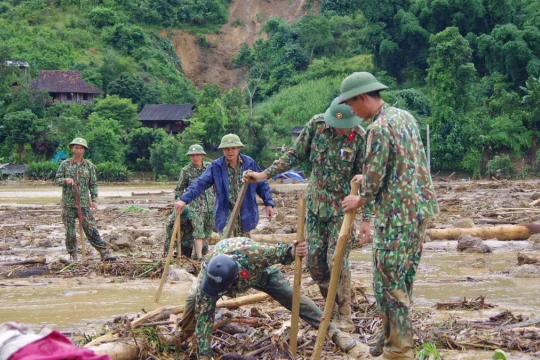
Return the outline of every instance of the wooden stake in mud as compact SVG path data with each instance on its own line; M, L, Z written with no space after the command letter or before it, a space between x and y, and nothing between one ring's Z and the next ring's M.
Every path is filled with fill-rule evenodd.
M83 226L83 219L82 210L80 202L80 195L79 188L76 182L72 182L75 194L75 198L77 207L77 212L79 223L79 239L81 246L82 263L86 261L85 239L84 237Z
M224 231L225 236L224 238L226 239L231 237L233 233L234 227L235 222L238 217L240 210L242 204L246 193L250 183L245 180L241 188L240 193L239 193L231 215Z
M180 263L181 255L182 257L181 242L181 234L180 227L176 234L177 246L177 262ZM191 257L191 253L186 256Z
M177 211L176 217L175 221L172 235L169 244L169 248L164 268L159 287L157 291L155 299L155 303L158 303L160 298L164 283L168 273L169 264L172 257L174 247L175 239L178 233L180 233L180 228L181 224L180 217L181 213Z
M302 269L302 258L296 255L295 256L295 261L294 276L293 289L292 312L290 336L290 350L293 355L296 354L297 348L297 339L299 323L301 281ZM299 199L298 206L298 214L297 237L297 244L303 243L305 241L304 236L306 209L306 199L303 197Z
M352 211L345 213L343 222L340 231L335 251L332 259L333 263L327 297L323 314L319 328L316 342L313 351L313 360L319 360L321 353L323 344L326 337L327 331L331 318L337 291L337 287L341 273L344 255L347 244L350 238L351 228L353 225L355 217L357 211ZM352 182L350 195L358 195L359 183L355 182Z

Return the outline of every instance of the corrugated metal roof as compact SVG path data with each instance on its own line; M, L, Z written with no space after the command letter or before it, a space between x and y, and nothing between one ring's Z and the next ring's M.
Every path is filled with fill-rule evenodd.
M292 128L289 132L292 134L301 134L299 133L303 130L304 126L296 126Z
M141 121L179 121L187 119L192 116L192 112L194 105L190 104L150 104L145 106L138 116Z
M0 165L0 171L3 175L20 174L24 174L25 171L27 167L27 165L12 164L3 164L5 165Z

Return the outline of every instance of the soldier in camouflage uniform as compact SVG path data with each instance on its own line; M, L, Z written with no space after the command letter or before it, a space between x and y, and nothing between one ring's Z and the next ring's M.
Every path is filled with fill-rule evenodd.
M215 227L218 232L223 232L235 204L242 185L242 175L244 171L249 170L260 171L260 167L251 157L239 153L244 146L236 134L227 134L222 139L219 148L223 150L224 156L211 162L204 173L188 187L175 204L175 209L179 211L188 204L196 199L208 188L215 186L216 192L215 217ZM235 220L233 236L242 236L249 237L249 232L257 226L259 218L256 194L263 200L268 218L272 217L274 204L268 183L265 181L258 184L250 184L241 205L239 217Z
M318 284L322 294L326 299L332 265L332 260L344 215L340 203L350 192L351 187L350 182L353 176L361 172L363 163L366 131L360 126L361 119L353 114L348 106L338 104L340 98L336 98L324 114L315 115L307 124L291 148L262 173L247 172L245 176L249 181L258 181L272 177L279 173L290 169L307 160L313 165L307 192L307 217L306 236L308 244L308 257L306 263L312 277ZM334 319L342 330L352 331L354 328L351 318L350 295L351 274L348 258L352 244L353 230L347 246L336 298L337 311L334 312ZM363 210L363 219L360 231L362 237L369 236L372 207L367 205Z
M359 72L351 75L344 80L341 86L342 101L347 103L357 115L371 123L367 143L361 190L360 196L348 196L342 203L345 211L355 209L374 199L377 212L375 220L375 231L373 249L374 272L373 279L374 293L383 318L382 332L376 345L370 349L373 355L383 354L376 359L413 359L413 333L410 312L413 283L420 260L427 221L439 211L425 153L417 123L413 116L406 111L391 106L382 101L379 92L388 88L377 81L371 73Z
M86 140L82 138L76 138L68 145L74 154L73 158L65 160L59 166L56 173L55 182L58 186L62 186L62 217L66 232L66 248L71 257L71 261L77 261L77 249L75 223L78 216L74 184L78 186L80 197L80 204L82 212L82 220L83 229L90 243L100 254L102 261L113 261L117 259L110 255L107 245L102 239L96 227L96 222L94 217L90 208L97 210L97 200L98 194L97 179L95 167L91 162L83 158L85 152L88 148Z
M194 229L193 235L195 238L195 259L201 260L208 250L208 242L211 238L214 219L213 210L215 199L214 188L212 187L203 192L203 194L192 202L190 206L191 219ZM179 200L184 191L188 188L189 185L202 175L210 163L208 162L203 162L203 157L206 153L201 145L191 145L187 153L190 157L191 163L183 168L180 175L179 180L174 191L175 200ZM174 209L166 226L168 237L165 241L169 241L172 231L176 214ZM186 253L182 250L182 254L190 257L192 252Z
M192 218L192 214L189 206L186 206L183 211L180 217L181 224L180 228L181 232L181 254L189 258L192 257L194 242L194 226ZM175 222L176 216L176 210L173 210L167 221L163 255L165 257L167 256ZM177 240L173 239L175 249L177 249ZM203 247L203 253L206 254L208 246Z
M248 238L241 237L221 240L211 251L199 274L198 279L186 301L183 317L180 324L183 338L187 338L195 332L198 346L198 355L200 359L210 359L212 355L211 343L216 304L217 300L223 295L232 296L243 293L252 288L265 292L282 305L290 310L292 306L292 288L282 272L274 265L279 264L292 264L295 254L302 257L306 255L307 251L305 243L298 245L296 251L293 245L281 244L274 246L255 242ZM315 328L319 326L322 312L312 300L303 295L300 301L300 317ZM348 333L343 333L331 325L328 330L328 336L344 351L348 351L356 346L356 342Z

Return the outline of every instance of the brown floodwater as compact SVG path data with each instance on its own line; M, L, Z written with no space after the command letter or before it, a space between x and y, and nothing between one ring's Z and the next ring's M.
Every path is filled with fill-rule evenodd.
M42 326L53 328L63 331L72 331L79 329L86 332L101 328L102 324L120 315L128 315L143 314L142 309L149 311L165 305L179 305L183 303L191 287L191 283L165 283L159 304L154 303L155 296L160 280L122 280L118 278L97 278L93 279L81 278L66 279L46 278L39 278L27 280L3 280L0 289L0 296L2 303L0 310L0 322L11 321L18 321L28 324L37 329Z

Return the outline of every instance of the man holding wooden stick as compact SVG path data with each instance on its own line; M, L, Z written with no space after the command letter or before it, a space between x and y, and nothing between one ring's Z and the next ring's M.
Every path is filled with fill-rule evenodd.
M198 179L191 183L175 204L176 211L181 211L188 204L195 200L208 188L215 186L216 192L215 219L215 227L218 232L222 232L228 222L228 218L232 212L242 185L243 180L242 173L248 170L261 171L257 163L251 157L239 153L244 146L237 135L233 134L223 136L219 148L223 150L224 156L211 162L205 171ZM241 203L240 214L234 221L234 227L233 236L242 236L249 237L249 232L257 226L259 217L256 194L263 200L266 209L266 213L269 218L273 216L274 203L268 182L264 181L258 184L250 184L245 195L245 200Z
M202 260L208 249L208 242L211 238L214 219L213 209L215 200L214 188L210 187L199 196L190 206L189 214L190 224L182 224L182 231L185 235L182 236L182 248L189 241L194 241L185 238L190 237L191 232L183 230L191 228L194 237L195 259ZM187 155L190 157L191 163L183 168L182 168L178 182L174 191L175 200L179 200L180 197L189 186L193 182L202 175L210 163L202 161L206 153L201 145L196 144L190 146ZM173 210L167 221L166 228L166 237L165 241L168 243L171 237L177 210ZM188 253L182 249L182 255L189 257L193 256L187 247ZM182 212L182 220L187 222L186 217ZM168 246L167 244L164 254L167 253ZM188 247L192 248L193 244Z
M80 206L82 214L82 225L84 232L90 243L99 253L102 261L115 261L116 257L110 255L107 245L102 239L97 229L95 219L90 208L97 210L97 199L98 195L97 178L95 167L91 162L83 158L85 152L88 148L86 140L79 137L73 140L69 145L73 153L73 158L65 160L58 167L55 179L55 183L62 187L62 218L66 231L66 248L70 256L72 262L77 261L77 247L75 226L75 222L78 206ZM81 203L77 204L75 186L79 187L78 188Z
M281 243L276 246L258 243L248 238L239 237L221 240L210 253L199 274L198 280L187 299L184 309L184 315L180 323L184 340L196 333L199 359L210 359L212 355L211 341L217 300L223 295L232 296L243 293L252 288L265 292L287 309L291 310L293 291L289 283L282 272L272 265L281 264L288 265L294 261L295 254L303 258L307 253L306 243L290 245ZM302 295L300 301L300 317L315 328L319 326L322 313L318 306L310 299ZM326 333L339 348L347 352L355 347L357 343L349 334L342 332L331 325Z
M371 124L366 147L366 155L362 173L360 196L347 196L342 203L344 211L354 210L375 199L377 213L375 219L375 231L373 247L373 284L376 300L380 310L382 319L382 330L376 345L370 349L371 354L381 360L394 359L413 359L413 333L410 312L413 284L420 259L427 221L439 211L417 122L410 113L387 104L380 98L380 91L388 89L371 74L366 72L357 72L346 78L341 84L341 100L351 107L353 112Z
M247 172L244 177L249 181L260 181L274 176L279 173L290 169L308 160L311 164L312 170L307 191L307 213L306 240L308 244L308 252L306 264L312 277L317 283L323 297L326 299L332 266L332 260L344 215L340 203L351 190L350 182L354 175L361 173L363 163L366 131L360 126L362 120L353 113L348 106L339 104L339 98L336 98L324 114L315 115L307 124L291 148L263 172ZM334 324L342 330L352 331L354 327L351 318L351 275L348 257L352 244L352 229L351 237L348 241L336 299L336 306L333 316ZM363 220L360 230L360 237L369 237L372 206L366 206L363 210Z

